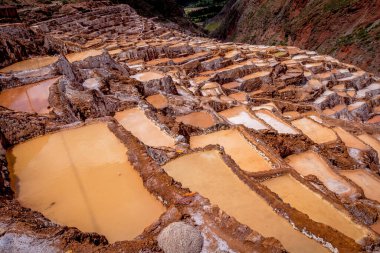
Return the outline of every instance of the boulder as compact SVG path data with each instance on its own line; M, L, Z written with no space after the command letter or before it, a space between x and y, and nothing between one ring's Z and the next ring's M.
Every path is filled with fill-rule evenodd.
M157 240L160 247L165 253L197 253L201 252L203 244L203 238L200 232L194 227L183 222L174 222L169 225L164 229L160 233Z

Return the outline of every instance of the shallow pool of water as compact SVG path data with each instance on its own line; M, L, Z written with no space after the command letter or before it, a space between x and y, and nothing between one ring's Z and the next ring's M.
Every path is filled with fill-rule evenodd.
M292 121L293 126L297 127L299 129L314 142L320 144L336 141L337 137L334 131L318 123L311 119L305 117L297 120Z
M339 195L350 195L357 192L351 184L350 184L343 178L334 172L326 162L316 153L312 151L308 151L306 152L289 156L286 159L289 165L293 167L299 173L304 176L310 175L314 175L331 191Z
M153 80L160 79L164 77L164 75L160 73L154 72L145 72L141 73L138 73L130 77L142 82L147 82Z
M49 104L48 100L49 94L49 89L59 78L59 77L32 84L26 85L14 88L3 90L0 94L0 105L8 108L12 110L25 112L45 114L49 112Z
M361 140L357 138L353 135L343 129L344 128L339 127L335 127L333 130L335 131L342 140L347 147L362 150L367 150L369 149L367 145L364 144Z
M92 49L90 50L89 50L78 52L71 53L66 55L67 60L72 63L72 62L81 61L89 57L97 56L102 54L103 53L102 50L98 50Z
M353 222L347 214L335 208L332 204L325 200L318 194L314 192L290 175L284 175L264 181L262 184L266 186L272 191L279 195L282 200L298 210L306 214L315 221L331 226L351 238L358 242L370 234L369 230L362 226Z
M379 234L380 234L380 220L378 220L375 224L371 225L371 228L376 232Z
M56 62L59 58L58 56L45 56L43 57L38 57L29 59L15 63L11 65L0 70L0 73L7 73L12 71L16 72L17 71L21 71L37 69L50 65ZM86 58L92 56L96 56L102 54L102 50L85 50L87 51L77 52L71 53L66 55L67 60L72 63L72 62L84 60Z
M358 185L358 186L362 188L366 197L377 201L380 203L380 178L371 174L365 170L361 169L356 169L358 170L341 170L340 173L348 178Z
M38 69L44 67L45 67L54 63L58 60L58 56L44 56L46 57L41 57L33 58L18 62L4 68L0 70L0 73L7 73L12 71L17 72L15 71L20 71Z
M220 115L226 118L227 120L233 124L241 124L249 128L257 130L263 130L268 129L268 127L254 116L250 113L249 113L247 109L241 106L237 106L230 109L228 109L219 113L219 115Z
M132 239L143 232L144 228L153 223L165 210L164 206L146 190L140 177L129 162L126 155L127 149L108 128L106 123L98 123L70 130L62 131L36 138L15 146L12 150L8 151L7 156L10 166L12 187L16 193L16 198L24 206L40 212L53 221L62 225L73 226L85 232L95 232L105 235L110 242Z
M164 95L160 94L156 94L154 95L148 96L146 99L148 103L149 103L154 107L157 109L162 109L167 107L168 105L168 100Z
M292 127L276 116L271 112L267 110L257 110L259 111L255 111L255 115L266 122L269 125L273 128L279 133L288 134L298 134L298 132Z
M291 224L275 213L271 207L255 192L250 189L246 184L241 181L223 161L220 155L217 151L206 151L183 156L168 163L163 166L166 172L177 181L181 183L183 187L199 193L210 200L213 204L217 205L228 214L234 217L240 222L248 226L254 230L267 237L274 237L280 240L286 249L291 252L300 252L304 253L306 248L308 252L329 252L321 245L292 228Z
M379 158L380 156L380 141L376 139L377 138L371 136L367 134L363 134L363 135L358 136L358 138L367 144L371 147L377 152Z
M118 112L115 114L115 118L123 127L129 131L136 137L146 145L154 147L175 147L175 139L165 132L157 125L145 115L144 111L138 108L133 108Z
M254 172L270 170L273 168L267 158L256 149L256 147L247 141L241 133L237 130L223 130L212 133L204 135L196 136L192 136L190 139L190 147L193 148L204 147L211 144L218 144L224 148L226 153L232 157L232 158L237 164L241 169L250 172Z
M196 127L203 128L208 128L216 124L215 120L211 114L205 111L201 111L197 112L193 112L189 114L181 116L176 117L176 121L179 122Z

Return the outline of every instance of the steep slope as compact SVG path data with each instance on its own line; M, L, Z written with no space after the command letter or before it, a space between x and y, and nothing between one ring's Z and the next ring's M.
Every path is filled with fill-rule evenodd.
M179 26L175 29L182 30L190 30L191 32L201 34L201 29L195 25L189 20L185 16L183 9L177 4L175 0L114 0L111 2L118 3L124 3L129 5L135 9L139 15L146 17L158 17L162 21L168 20Z
M0 28L1 37L0 40L0 67L4 67L18 61L25 59L30 56L43 54L47 52L47 48L44 47L44 37L33 32L30 28L25 25L21 24L14 24L16 25L2 26Z
M177 0L177 3L184 7L184 10L186 14L186 16L199 26L203 26L204 22L211 18L215 16L221 11L225 4L226 4L227 0Z
M218 16L208 22L207 27L212 35L221 39L258 44L285 45L292 45L311 50L315 50L322 54L328 54L348 63L355 64L369 71L380 74L380 0L363 1L353 0L325 0L321 1L279 0L230 0Z
M164 22L168 26L183 32L191 33L195 33L199 35L203 35L203 30L199 27L191 22L185 15L183 8L174 0L112 0L108 1L98 0L89 1L81 0L61 0L57 1L45 0L5 0L0 2L3 4L16 6L21 20L26 23L33 23L50 19L55 13L62 13L66 11L73 13L77 10L83 13L88 12L93 8L105 6L109 5L110 3L117 4L127 4L135 9L139 15L150 18L158 18L160 22Z

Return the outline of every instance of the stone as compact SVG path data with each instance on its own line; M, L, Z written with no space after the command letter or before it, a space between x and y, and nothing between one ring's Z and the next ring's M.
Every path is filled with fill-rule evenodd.
M157 239L158 243L161 248L166 253L197 253L201 252L203 244L203 238L200 232L194 227L183 222L174 222L169 225L164 229L162 230Z

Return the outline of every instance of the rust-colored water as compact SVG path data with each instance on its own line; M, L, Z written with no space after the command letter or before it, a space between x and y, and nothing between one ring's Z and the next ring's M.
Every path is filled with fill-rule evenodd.
M315 175L329 190L339 195L350 195L356 192L355 188L343 178L334 172L326 162L316 153L312 151L308 151L303 153L292 155L287 157L286 160L289 164L303 176L311 175Z
M20 87L9 89L3 90L0 94L0 105L16 111L20 111L33 113L34 112L42 114L45 114L49 112L49 102L48 104L49 90L50 86L56 82L60 78L58 77L33 84L25 85Z
M316 143L321 144L336 141L337 137L333 130L330 129L322 125L321 125L313 120L305 117L297 120L292 121L293 126L297 127L299 129L313 141Z
M203 196L209 199L213 204L217 205L228 214L234 217L240 222L248 226L267 237L274 237L280 240L286 249L291 252L329 252L321 245L297 231L283 218L276 214L273 210L257 193L253 191L235 175L227 165L223 161L220 155L217 151L206 151L183 156L168 163L163 166L166 172L177 181L181 183L184 188L189 188L193 191L199 192Z
M329 202L294 178L290 175L284 175L264 181L263 184L278 195L282 200L298 210L306 214L312 219L330 226L334 228L358 242L364 238L371 234L369 230L362 226L353 222L350 218L349 215L337 209Z
M158 147L162 146L167 147L175 147L175 139L168 134L162 130L148 118L142 110L137 108L133 108L115 114L115 119L125 128L129 131L141 141L145 144L149 146Z
M42 57L34 58L18 62L11 65L0 70L0 73L7 73L13 71L18 71L31 70L40 68L45 67L51 64L52 64L58 60L58 57L54 56L45 56L47 57Z
M131 78L133 78L139 81L143 82L152 81L150 80L160 79L164 77L165 76L161 74L156 72L142 72L144 73L139 73L135 75L131 76Z
M146 99L148 103L149 103L154 107L157 109L162 109L168 106L168 100L164 95L160 94L157 94L149 96Z
M105 235L110 242L133 239L158 218L165 210L164 206L145 189L139 175L128 161L126 153L127 149L112 133L104 122L42 136L17 145L6 154L10 165L12 188L16 191L16 196L22 205L42 213L48 218L59 224L76 227L85 232L95 232Z
M190 139L190 147L193 148L204 147L211 144L218 144L224 148L226 153L232 157L232 158L242 170L250 172L264 171L273 169L270 162L266 159L264 155L259 152L252 144L250 144L238 130L223 130L212 133L204 135L196 136L192 136Z
M366 197L377 201L380 202L380 179L376 176L372 175L368 172L362 169L358 169L356 170L341 170L340 173L348 178L358 185L358 186L362 188Z
M363 135L358 136L358 138L367 144L371 147L377 152L379 158L380 156L380 141L376 139L377 138L371 136L367 134L363 134Z
M360 140L353 135L343 129L344 128L339 127L335 127L334 130L342 140L347 147L354 148L361 150L368 150L369 148Z
M380 220L378 220L375 224L371 225L371 227L376 233L380 234Z
M211 114L205 111L198 111L200 112L195 112L185 115L176 117L176 121L179 122L181 122L185 124L190 125L201 128L207 128L212 126L216 123L214 119Z
M101 54L102 54L102 50L98 50L93 49L89 50L78 52L71 53L66 55L67 60L70 62L81 61L89 57L97 56Z
M21 71L37 69L44 67L45 67L54 63L58 60L58 56L44 56L46 57L41 57L33 58L15 63L11 65L0 70L0 73L7 73L13 71ZM81 61L88 57L100 55L103 52L100 50L88 50L86 51L78 52L67 54L66 57L67 58L69 62Z

